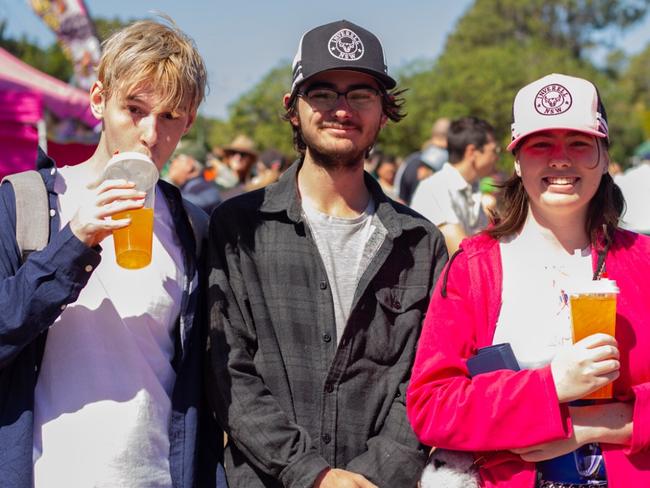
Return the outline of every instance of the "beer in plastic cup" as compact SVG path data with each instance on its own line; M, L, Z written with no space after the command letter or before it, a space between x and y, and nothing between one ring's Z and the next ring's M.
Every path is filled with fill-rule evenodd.
M615 337L616 311L616 297L619 291L614 280L602 279L586 282L577 287L569 293L572 329L574 343L586 337L596 333L604 333ZM582 399L611 399L613 395L613 384L611 383L587 395Z
M131 218L131 222L127 227L113 231L113 237L117 264L124 268L131 269L138 269L147 266L151 261L153 233L155 185L159 177L159 173L152 160L144 154L133 152L126 152L117 154L111 158L104 172L104 179L123 179L135 183L137 190L146 192L144 207L140 209L123 211L113 215L113 219Z

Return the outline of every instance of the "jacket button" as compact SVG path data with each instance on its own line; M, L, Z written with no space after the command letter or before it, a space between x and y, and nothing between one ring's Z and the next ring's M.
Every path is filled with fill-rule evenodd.
M333 385L331 383L327 383L325 386L325 391L328 393L332 393L334 389Z
M323 290L327 289L327 282L325 281L321 281L319 285L320 289Z
M394 308L398 310L401 308L401 304L399 300L394 300L392 305L393 305Z
M322 336L323 341L327 343L331 342L332 338L330 334L326 333Z
M331 438L329 434L326 433L322 435L322 439L325 444L329 444L331 442Z

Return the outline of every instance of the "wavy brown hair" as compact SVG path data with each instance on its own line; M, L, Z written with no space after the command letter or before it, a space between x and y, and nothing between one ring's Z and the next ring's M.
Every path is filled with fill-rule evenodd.
M620 217L625 209L625 201L621 190L614 182L609 172L602 175L598 189L588 204L587 216L585 224L585 230L589 236L592 245L598 245L600 235L608 242L618 226ZM485 231L496 240L519 232L525 223L529 206L529 200L520 177L514 174L501 186L502 190L502 203L497 213L495 225ZM607 142L599 142L599 147L603 146L607 152Z

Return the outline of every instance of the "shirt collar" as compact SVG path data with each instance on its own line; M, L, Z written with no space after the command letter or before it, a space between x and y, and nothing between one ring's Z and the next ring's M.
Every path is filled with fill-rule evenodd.
M297 187L297 175L302 165L302 160L296 160L277 182L266 187L264 199L259 211L270 213L286 212L289 219L296 223L302 221L302 206ZM369 173L364 172L364 182L370 193L376 205L376 214L380 219L391 238L395 238L405 230L409 230L419 227L424 227L421 219L416 214L406 207L394 203L385 195L377 181Z
M449 183L449 187L453 189L458 191L462 191L469 187L470 187L471 189L472 185L466 181L456 167L451 164L447 162L442 166L441 172Z

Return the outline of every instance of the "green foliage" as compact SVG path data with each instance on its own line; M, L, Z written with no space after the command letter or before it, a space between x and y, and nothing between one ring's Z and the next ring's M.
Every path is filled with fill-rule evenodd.
M284 109L282 103L283 95L289 90L292 78L290 65L283 65L272 69L254 88L244 94L229 107L229 118L227 124L216 123L211 131L208 139L211 145L218 140L222 141L218 145L231 140L236 134L243 133L254 140L259 150L274 148L288 155L294 154L292 143L292 133L289 123L282 120Z
M137 19L132 19L124 21L116 17L112 19L94 18L93 20L97 37L102 42L107 39L110 35L135 21Z
M497 45L511 41L526 44L531 40L541 41L547 46L566 50L573 58L581 58L586 50L596 44L598 34L607 29L615 28L622 29L640 20L645 14L649 0L476 0L474 5L459 22L455 31L448 39L447 49L460 51L473 49L478 46Z
M637 93L648 93L648 57L636 61L635 81L627 85L618 84L618 71L624 64L620 52L613 54L604 69L598 69L584 54L597 43L597 33L608 28L621 28L639 20L644 14L648 0L628 1L598 0L477 0L459 21L455 30L448 39L443 53L430 69L409 69L400 79L400 85L407 88L407 118L398 125L386 129L380 140L384 151L404 155L418 149L429 136L432 123L441 116L453 118L468 115L484 118L495 126L498 140L505 146L509 142L512 101L519 88L538 78L554 71L590 79L599 87L608 110L613 142L612 155L622 161L640 135L638 117L629 117L630 108L640 96L628 93L626 86L633 86ZM502 169L509 168L512 158L505 154L501 162Z
M5 33L6 27L6 21L0 21L0 46L21 60L39 70L49 74L63 81L68 82L72 76L73 72L72 65L63 52L59 45L55 43L45 48L40 47L23 35L20 39L14 39L6 37Z

